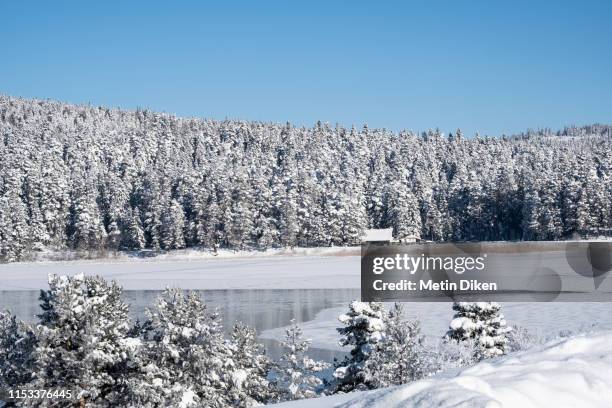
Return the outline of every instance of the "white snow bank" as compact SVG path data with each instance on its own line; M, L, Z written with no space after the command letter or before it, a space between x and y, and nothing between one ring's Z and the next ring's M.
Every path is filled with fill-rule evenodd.
M367 407L431 407L510 408L553 407L557 408L598 407L612 407L612 332L600 332L556 341L522 352L482 362L470 368L440 374L430 379L418 381L407 385L366 392L361 392L282 404L277 406L286 408L329 407L356 408Z

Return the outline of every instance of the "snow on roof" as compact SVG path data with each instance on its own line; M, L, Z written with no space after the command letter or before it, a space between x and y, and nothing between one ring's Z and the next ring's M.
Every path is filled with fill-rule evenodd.
M377 241L393 241L393 228L387 228L385 229L367 229L364 235L363 240L368 242Z

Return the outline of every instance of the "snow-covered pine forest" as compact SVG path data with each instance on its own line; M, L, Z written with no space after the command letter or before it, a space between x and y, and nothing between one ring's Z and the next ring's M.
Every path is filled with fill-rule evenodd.
M293 246L357 245L364 228L394 227L396 235L415 233L432 240L552 240L578 236L610 235L612 230L612 127L597 125L566 129L556 133L545 130L508 137L465 137L459 130L447 136L436 130L417 134L407 131L396 133L384 129L348 128L319 123L310 128L271 123L190 119L144 110L130 111L0 96L0 260L9 261L25 259L34 251L45 249L69 249L94 254L121 249L171 249L189 247L248 249Z

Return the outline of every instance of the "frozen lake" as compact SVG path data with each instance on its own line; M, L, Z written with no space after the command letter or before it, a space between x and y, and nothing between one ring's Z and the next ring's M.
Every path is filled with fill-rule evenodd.
M255 289L359 289L361 284L360 270L361 264L358 248L306 248L295 251L295 255L285 254L271 256L266 252L239 253L216 257L200 253L178 251L152 258L119 257L114 259L14 263L10 264L0 264L0 291L38 290L47 286L47 277L49 273L72 275L79 273L87 275L100 275L108 280L115 280L126 290L162 290L169 286L200 290ZM584 279L584 274L590 267L586 252L577 252L572 266L568 263L567 248L579 244L570 242L506 243L501 242L467 244L479 247L479 253L487 254L486 268L494 273L497 281L510 283L509 289L522 289L537 276L535 272L543 268L555 271L563 285L578 291L591 291L595 285L593 279ZM612 279L605 279L600 281L597 288L602 292L612 292ZM608 242L607 253L607 268L612 267L610 244ZM577 269L585 269L580 275L576 273ZM418 254L422 246L414 246Z
M360 257L351 252L338 252L333 256L325 256L324 250L313 249L308 255L284 256L161 258L0 264L0 308L10 310L26 321L32 321L38 310L38 290L47 287L47 275L51 273L72 275L82 273L116 280L125 288L124 297L131 306L132 317L143 316L145 308L151 306L159 291L169 287L197 290L211 307L217 307L223 315L226 330L238 319L256 328L272 356L279 353L277 342L284 334L283 328L293 318L302 323L305 335L313 340L313 356L328 360L340 351L336 331L338 314L344 312L349 301L360 298ZM504 303L502 310L510 326L517 325L543 336L554 335L562 331L581 331L587 329L612 329L612 303ZM564 252L555 251L515 253L503 251L515 244L492 244L491 249L502 254L489 266L502 269L509 276L519 277L535 264L562 270L568 267ZM425 336L438 338L444 334L453 314L450 303L406 303L406 317L419 319ZM612 278L608 277L599 289L612 288Z
M339 346L336 328L340 326L336 317L347 310L347 304L361 295L359 289L291 289L247 290L243 289L227 290L196 290L211 308L217 308L223 316L225 330L229 331L234 322L241 321L255 327L270 356L277 357L280 352L278 341L284 337L284 329L293 317L302 327L305 337L312 339L312 357L329 361L343 353ZM542 303L502 303L502 309L509 326L520 326L542 337L553 336L565 331L612 330L612 303ZM450 303L433 302L429 303L404 303L406 319L417 319L421 322L422 334L433 339L443 336L453 315ZM36 322L35 315L39 313L38 300L39 291L13 291L0 291L0 309L8 309L24 321ZM147 307L151 307L160 292L152 290L124 290L124 300L129 303L132 318L143 317Z
M502 302L502 311L509 327L519 326L542 338L575 332L612 330L612 303L581 302ZM421 326L421 332L428 338L433 340L441 338L446 332L454 313L450 302L404 303L404 315L406 319L419 319ZM318 348L342 350L338 343L338 336L335 329L339 327L338 316L347 311L347 305L343 304L337 307L327 308L319 312L314 319L301 324L305 337L313 339L312 346ZM264 331L260 336L264 338L277 338L284 333L283 327Z
M228 333L235 322L241 321L255 328L258 333L288 325L293 318L300 323L313 320L321 310L338 308L359 297L359 290L355 289L309 289L287 290L278 289L266 290L241 290L212 290L196 291L204 300L210 309L217 308L223 317L224 328ZM8 309L22 320L29 322L36 322L36 315L41 312L38 301L39 291L16 291L0 291L0 310ZM130 312L133 319L144 317L146 308L152 307L160 291L140 291L124 291L124 299L130 306ZM281 351L277 341L283 338L284 330L280 335L261 339L271 357L277 357ZM313 357L326 360L330 360L342 354L333 349L314 349L309 354Z
M176 259L144 259L50 262L43 262L0 264L0 291L21 290L38 290L47 286L47 277L50 273L70 275L81 273L88 275L100 275L109 280L117 280L125 290L162 290L169 286L190 289L210 290L215 289L311 289L360 288L360 256L277 256L275 257Z

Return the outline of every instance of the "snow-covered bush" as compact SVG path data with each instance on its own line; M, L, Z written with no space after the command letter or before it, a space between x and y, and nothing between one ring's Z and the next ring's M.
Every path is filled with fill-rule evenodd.
M349 304L349 312L338 317L339 321L345 325L337 330L341 336L340 345L345 346L352 346L349 356L343 361L337 364L334 373L336 391L349 392L355 390L370 389L376 387L365 369L366 362L374 352L378 350L385 336L385 324L384 319L385 311L381 302L364 302L354 301Z
M535 335L531 333L526 329L522 327L513 326L511 331L508 332L506 336L508 341L507 344L507 352L509 353L517 351L525 350L532 346L544 343L544 340Z
M475 339L466 339L462 341L458 341L445 337L434 343L429 345L430 359L430 363L432 368L431 373L439 372L457 368L471 366L475 364L479 361L480 357L479 347Z
M500 313L501 306L497 303L493 302L454 302L453 309L456 313L450 324L449 330L446 335L450 339L455 340L459 342L474 339L477 345L475 350L478 359L491 357L506 354L507 350L507 334L511 329L507 327L503 314Z
M8 312L4 312L0 311L0 391L22 385L30 381L33 361L33 352L36 345L36 339L35 334L29 326L20 321L13 315Z
M274 371L276 388L279 390L280 401L315 397L324 384L320 377L320 373L329 366L328 364L310 359L306 354L310 344L310 340L304 339L300 328L293 319L290 327L286 329L286 335L284 341L280 345L288 350L281 357L280 361Z

